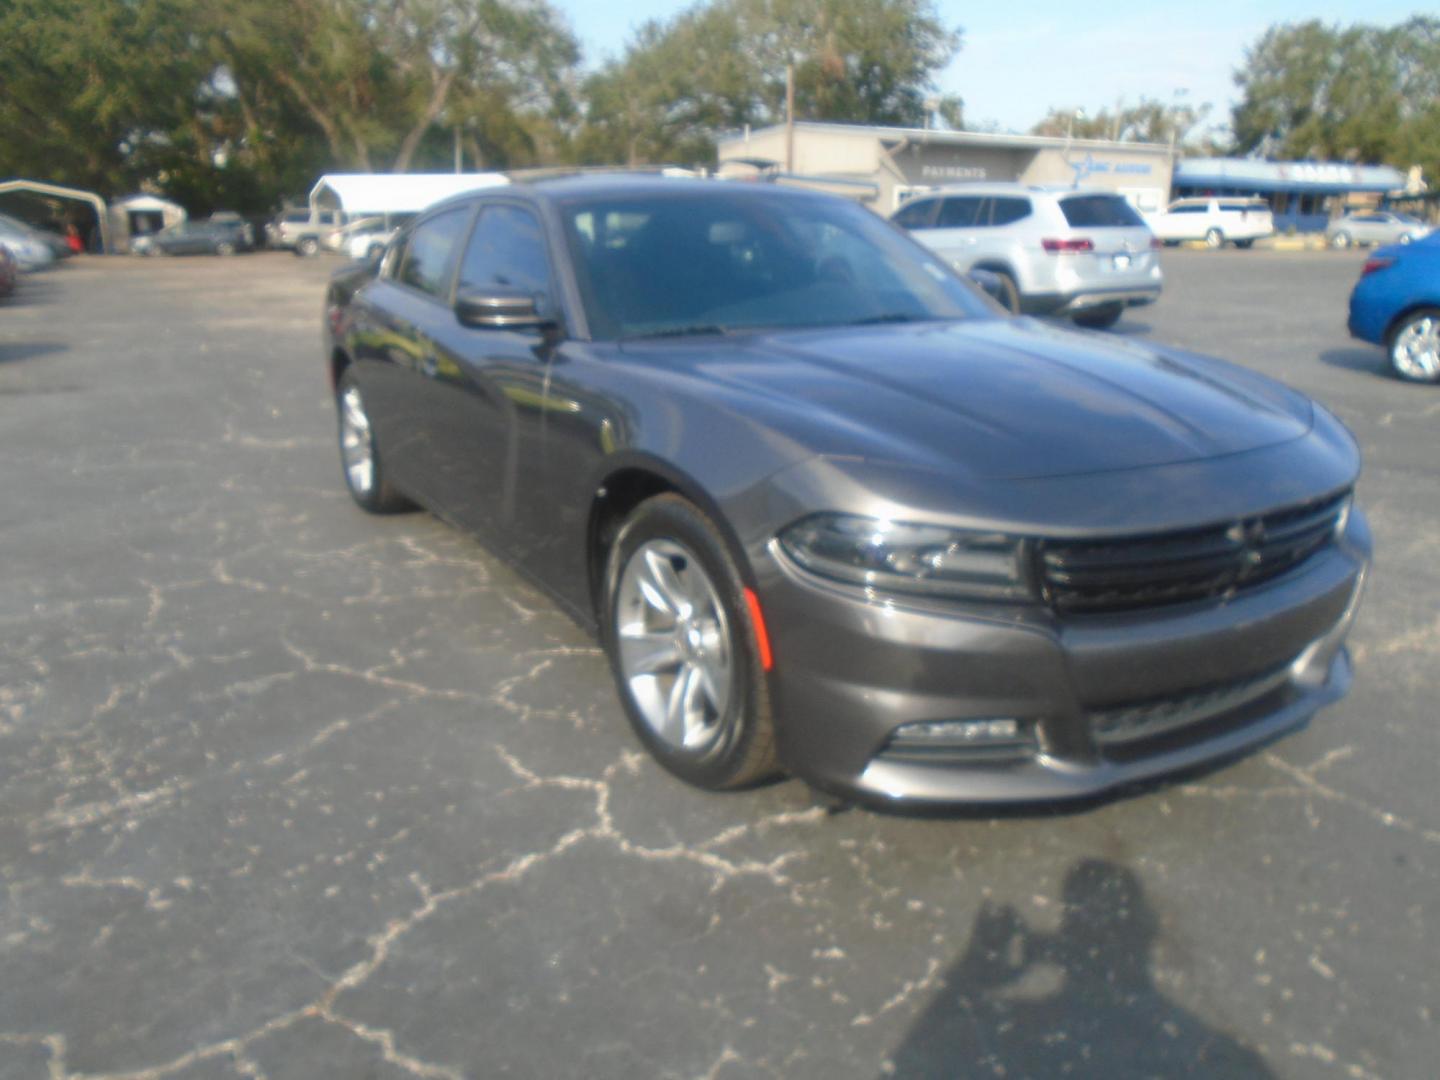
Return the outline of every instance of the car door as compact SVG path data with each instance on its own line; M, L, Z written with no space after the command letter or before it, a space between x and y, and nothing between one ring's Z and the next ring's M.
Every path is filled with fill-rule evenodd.
M380 452L391 477L400 488L428 505L436 506L444 488L433 475L436 461L444 459L431 444L441 435L433 429L429 413L430 383L439 362L433 339L436 328L454 317L451 301L455 265L475 212L468 203L423 218L399 243L377 279L360 291L351 303L349 339L356 370Z
M426 334L432 360L425 370L424 411L434 438L426 444L429 477L437 504L462 526L489 534L523 564L531 561L535 545L533 508L545 398L547 365L553 351L554 335L532 328L478 328L461 324L452 308L429 323ZM537 311L550 317L556 314L556 291L552 283L551 262L543 225L531 207L505 200L484 203L460 256L455 295L497 289L520 289L535 297Z

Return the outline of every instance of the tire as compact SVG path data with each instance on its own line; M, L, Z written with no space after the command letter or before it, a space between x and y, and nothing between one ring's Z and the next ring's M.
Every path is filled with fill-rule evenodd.
M231 242L225 241L221 241L215 245L215 254L219 256L231 256L235 254L236 248Z
M299 239L296 244L294 249L297 256L304 257L312 257L318 254L320 247L318 239L312 236L307 236Z
M643 502L622 525L608 557L602 602L601 633L624 711L638 738L665 769L694 786L711 790L728 790L752 785L777 773L773 718L757 639L738 569L715 525L695 506L678 495L664 494Z
M1353 239L1348 232L1341 231L1335 234L1331 240L1331 246L1337 249L1347 249L1353 245Z
M1007 271L997 269L992 271L1000 282L1004 295L1001 303L1013 314L1021 314L1021 298L1018 286L1012 274Z
M1440 308L1421 308L1408 314L1394 327L1387 338L1387 350L1392 370L1400 379L1411 382L1435 384L1440 382Z
M389 482L377 447L360 388L352 372L345 370L337 383L336 394L339 445L343 474L347 489L358 506L371 514L392 514L414 509L414 504Z
M1398 241L1399 244L1404 245L1410 244L1414 238L1412 235L1407 233L1401 236Z
M1246 250L1250 249L1253 245L1254 241L1253 239L1246 239L1242 240L1237 240L1233 242L1235 247L1239 249Z
M1118 322L1124 312L1125 304L1108 304L1083 311L1072 316L1073 321L1078 325L1085 328L1101 330L1110 328Z
M1205 234L1204 242L1208 248L1217 250L1223 248L1225 243L1225 239L1223 233L1220 229L1211 227Z

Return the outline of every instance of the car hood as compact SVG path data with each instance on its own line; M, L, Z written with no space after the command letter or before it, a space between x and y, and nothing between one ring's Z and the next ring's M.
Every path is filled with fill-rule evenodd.
M984 319L757 334L714 340L628 345L625 352L744 396L749 407L788 427L788 433L812 451L929 468L960 469L978 478L1023 479L1151 467L1240 453L1297 439L1310 431L1314 413L1308 399L1260 376L1224 363L1123 339L1065 330L1031 319Z

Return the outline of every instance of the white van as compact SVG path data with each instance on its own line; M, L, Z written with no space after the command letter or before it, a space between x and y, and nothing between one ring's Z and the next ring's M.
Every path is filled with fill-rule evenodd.
M1273 216L1269 206L1263 199L1242 197L1211 197L1207 198L1182 198L1171 203L1167 211L1147 218L1147 222L1154 233L1163 243L1170 244L1191 240L1204 241L1209 248L1218 249L1231 242L1238 248L1249 248L1255 240L1274 235Z

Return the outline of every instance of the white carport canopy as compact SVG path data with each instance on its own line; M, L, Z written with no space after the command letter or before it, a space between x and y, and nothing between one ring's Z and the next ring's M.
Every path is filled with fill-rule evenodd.
M416 213L445 198L477 189L509 183L504 173L484 173L406 174L328 174L321 177L310 192L310 202L313 209L339 209L349 216L385 215L403 213Z
M0 183L0 193L18 191L86 202L94 208L100 233L102 254L111 251L111 241L105 200L96 193L43 182L21 179L13 179Z

